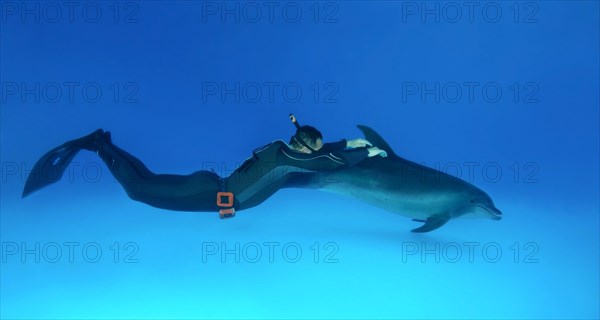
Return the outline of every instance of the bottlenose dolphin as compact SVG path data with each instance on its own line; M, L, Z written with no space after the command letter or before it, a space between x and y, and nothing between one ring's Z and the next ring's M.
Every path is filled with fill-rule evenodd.
M328 174L319 173L319 177L310 187L345 195L356 198L386 210L403 215L424 223L421 227L411 230L415 232L428 232L436 229L447 223L450 219L463 216L480 217L485 217L497 220L501 220L501 211L496 208L491 198L484 191L465 181L458 178L399 157L379 134L367 126L359 125L358 127L363 133L366 139L379 148L387 151L388 157L374 157L366 159L355 166Z

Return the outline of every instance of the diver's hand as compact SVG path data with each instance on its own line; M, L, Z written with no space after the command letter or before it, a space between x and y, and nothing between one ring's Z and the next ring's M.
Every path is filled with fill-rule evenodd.
M377 156L386 157L388 156L386 151L382 150L377 147L372 147L367 149L369 153L368 156L369 157Z
M365 147L367 146L372 147L372 145L368 140L362 139L356 139L352 140L347 140L347 144L346 147L349 148L354 148Z

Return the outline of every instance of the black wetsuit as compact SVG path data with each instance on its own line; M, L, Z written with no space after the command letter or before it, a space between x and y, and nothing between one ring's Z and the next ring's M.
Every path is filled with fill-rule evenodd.
M263 202L278 190L285 187L291 187L297 184L318 186L322 177L319 173L329 172L354 165L368 157L368 151L364 148L346 150L346 139L336 143L325 144L319 151L308 154L298 152L290 149L288 145L279 140L254 151L253 157L247 160L233 173L229 177L224 179L227 191L234 193L236 211L251 208Z
M335 143L326 144L316 153L306 154L294 151L283 141L278 140L254 151L253 156L247 160L227 178L222 178L212 171L198 171L188 175L154 174L138 159L113 144L108 135L100 145L97 152L123 187L131 199L164 209L182 211L220 211L216 201L218 192L231 192L234 197L234 207L237 211L253 207L263 202L279 189L301 184L305 186L310 178L312 184L318 185L319 172L329 172L353 165L368 157L368 151L364 148L346 150L346 140Z

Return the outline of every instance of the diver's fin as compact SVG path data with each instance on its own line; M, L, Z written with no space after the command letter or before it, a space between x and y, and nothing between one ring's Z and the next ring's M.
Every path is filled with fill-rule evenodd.
M365 138L367 140L373 144L373 146L377 147L387 152L388 156L393 156L397 157L397 156L387 142L375 131L369 127L362 125L357 125L358 128L362 131Z
M49 151L37 161L27 179L22 195L22 199L34 192L60 180L64 172L72 160L81 149L94 150L94 141L103 134L103 130L99 129L94 132L81 138L69 141Z
M411 230L413 232L420 233L429 232L438 228L442 226L447 223L450 219L450 215L446 214L441 214L443 215L435 215L428 218L425 222L425 224L418 228Z

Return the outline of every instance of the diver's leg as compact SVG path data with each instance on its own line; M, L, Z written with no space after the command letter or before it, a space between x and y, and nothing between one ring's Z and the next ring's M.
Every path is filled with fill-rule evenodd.
M216 202L216 195L221 186L221 179L217 174L207 171L198 171L189 175L155 174L148 169L140 160L112 143L109 132L106 132L102 138L98 140L98 146L97 153L105 163L113 175L123 187L130 198L159 208L183 211L219 211Z
M69 141L45 154L41 159L37 161L26 183L23 193L23 197L59 180L71 161L80 150L89 150L97 153L131 198L156 207L173 210L190 211L217 211L216 196L221 187L222 182L220 177L215 173L206 171L199 171L189 175L154 174L138 159L113 144L110 138L110 134L98 129L93 133L81 138Z
M99 139L95 141L95 146L94 150L107 166L113 175L123 186L126 190L130 188L128 184L150 179L157 175L152 172L138 159L112 143L111 135L110 132L105 132Z

